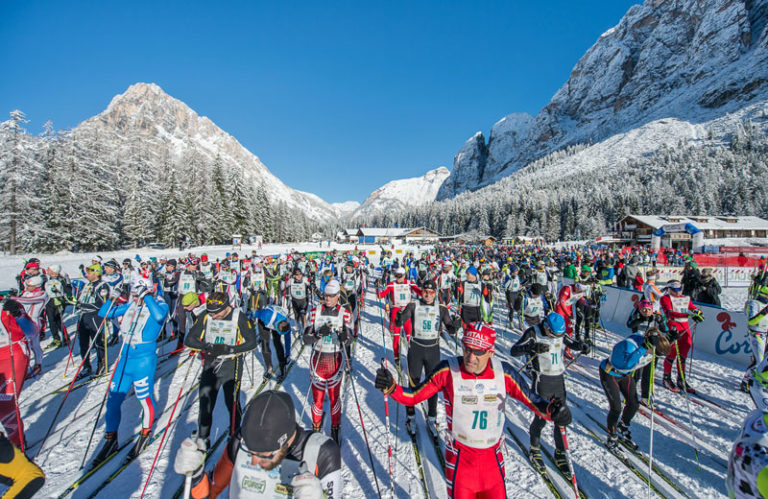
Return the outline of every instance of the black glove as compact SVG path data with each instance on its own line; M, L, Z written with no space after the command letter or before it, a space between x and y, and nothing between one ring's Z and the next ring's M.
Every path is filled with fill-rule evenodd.
M583 353L588 355L589 354L591 349L589 344L588 343L583 341L579 341L575 348L577 350Z
M549 352L549 345L542 343L535 342L530 344L528 350L531 355L537 354L541 354Z
M329 324L325 324L317 331L318 335L322 337L327 336L333 333L333 330Z
M289 331L290 330L290 326L289 321L286 320L278 322L277 328L280 333L285 333Z
M455 332L458 332L462 325L461 318L457 316L453 318L452 325Z
M386 394L393 392L395 387L395 382L393 377L390 371L383 367L379 367L381 368L377 369L375 381L375 388L380 390Z
M338 331L338 338L341 343L347 343L349 339L349 335L345 327Z
M234 353L234 347L229 345L223 344L207 344L205 348L205 354L215 357L227 355L230 355Z
M3 303L3 310L7 311L9 314L15 318L19 318L24 314L23 310L19 303L12 299L6 299Z
M704 317L702 312L700 310L696 310L692 315L692 319L697 323L700 323L704 321Z
M652 334L645 338L645 347L649 350L653 349L657 350L660 337L658 334Z
M667 335L670 343L673 343L678 340L680 336L679 332L675 329L674 328L670 328Z
M403 312L403 310L398 310L398 311L395 315L395 323L397 324L401 323Z
M559 399L553 398L547 407L547 411L550 417L555 424L562 427L566 426L571 423L572 417L569 409L565 403Z

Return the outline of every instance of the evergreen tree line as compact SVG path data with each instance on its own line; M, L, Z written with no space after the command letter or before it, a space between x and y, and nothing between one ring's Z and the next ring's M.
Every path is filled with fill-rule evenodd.
M548 241L594 238L606 234L614 223L629 214L754 215L768 218L768 140L764 130L748 121L739 125L730 136L723 139L708 138L696 143L681 141L674 146L663 145L651 157L639 158L620 164L597 164L591 169L574 169L560 152L540 159L496 183L474 192L463 193L454 198L396 212L379 214L360 221L371 226L427 227L449 235L473 232L496 237L541 236ZM566 153L574 156L584 147L572 147Z
M82 127L58 133L48 121L41 136L30 135L23 128L26 119L21 111L13 111L9 121L0 123L0 248L13 251L107 250L125 247L139 247L157 241L173 247L187 237L192 244L225 244L230 242L233 234L262 235L264 241L283 242L308 240L319 228L319 224L282 202L270 199L264 185L247 179L243 170L227 168L218 157L211 159L189 142L171 150L171 143L149 147L148 141L159 140L140 136L123 137L96 127ZM163 151L160 158L152 151Z

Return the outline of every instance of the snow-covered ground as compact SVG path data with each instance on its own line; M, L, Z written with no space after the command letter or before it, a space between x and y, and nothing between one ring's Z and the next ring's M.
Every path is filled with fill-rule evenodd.
M660 388L657 392L658 407L674 423L656 418L653 435L653 461L688 497L725 497L725 465L731 444L752 404L747 395L737 390L742 369L696 351L690 384L719 403L722 409L706 407ZM384 494L390 485L387 469L387 435L382 394L373 387L374 374L384 354L392 361L391 338L383 329L382 306L369 288L353 360L352 382L343 384L342 455L345 498L377 497L375 479ZM105 381L96 381L71 393L43 449L38 447L64 395L49 393L71 381L72 365L66 372L67 352L61 349L46 353L43 375L26 383L19 402L31 453L48 477L39 497L57 497L77 479L91 429L106 389ZM612 332L596 333L598 348L589 356L583 356L569 369L566 384L575 421L567 430L579 485L589 497L641 497L647 495L647 485L603 449L589 431L603 435L589 415L604 424L608 405L596 375L599 361L620 337ZM156 432L167 425L179 392L183 395L144 497L171 498L183 479L173 471L173 459L181 441L196 429L198 360L182 355L160 365L155 390L157 403ZM405 410L390 400L391 429L395 460L393 481L396 497L426 497L412 443L404 428ZM552 497L548 488L528 464L519 445L505 432L507 487L509 497ZM159 437L140 457L99 492L99 497L139 497L161 441ZM282 388L293 395L303 426L311 425L306 399L309 386L308 349L301 352L297 340L292 353L297 362L288 374ZM423 413L419 410L420 451L429 497L446 497L438 456L425 435ZM523 363L508 356L509 348L519 336L519 331L511 330L502 309L498 307L495 323L498 333L497 356L519 368ZM125 441L140 428L140 405L131 396L125 401L118 441ZM518 402L507 403L508 426L526 443L530 412ZM247 357L243 385L243 403L251 396L263 373L261 354ZM88 497L120 465L117 458L71 493L72 497ZM649 419L638 413L632 423L633 434L643 452L648 452L651 436ZM212 442L227 429L228 413L220 401L214 414ZM359 402L375 466L372 472L355 401ZM88 455L91 459L103 436L103 414ZM455 342L443 339L441 350L444 358L456 352ZM84 255L61 255L61 261L75 268ZM551 425L542 433L545 447L552 451ZM1 269L19 269L21 259L11 262L3 260ZM297 245L273 250L317 249L310 245ZM444 411L440 403L438 421L445 427ZM686 432L682 427L695 428L695 442ZM171 350L171 344L160 344L160 354ZM115 357L118 347L112 347L110 358ZM175 252L156 252L170 256ZM678 495L667 490L665 496ZM693 446L698 447L698 462Z

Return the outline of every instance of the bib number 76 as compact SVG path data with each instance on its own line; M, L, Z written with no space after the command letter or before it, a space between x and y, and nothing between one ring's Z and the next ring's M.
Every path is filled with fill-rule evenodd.
M487 427L487 411L472 411L474 417L473 418L472 429L478 428L484 431Z

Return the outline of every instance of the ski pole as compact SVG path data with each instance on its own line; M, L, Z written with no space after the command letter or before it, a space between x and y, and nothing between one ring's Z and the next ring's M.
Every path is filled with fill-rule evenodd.
M577 361L579 358L583 353L584 352L579 352L576 356L567 363L564 368L566 370L568 369L570 365Z
M566 433L565 427L559 426L564 446L564 450L566 455L566 460L568 464L569 471L571 475L571 480L576 499L579 499L580 497L577 481L572 461L568 443Z
M88 356L95 343L96 337L94 337L91 341L90 345L82 359L80 365L75 373L67 391L66 392L64 398L59 406L43 439L40 444L36 457L38 456L51 432L67 398L70 393L85 362L88 358Z
M17 387L16 375L13 351L15 341L14 343L13 340L9 346L12 380L14 395L14 401L15 411L20 440L20 447L23 452L25 452L25 441L23 427L18 402L19 393Z
M687 387L688 387L685 375L683 371L679 352L679 348L676 348L676 355L678 372L683 382L683 386L682 391L686 401L689 424L692 429L693 427L691 406ZM697 471L701 471L696 438L695 434L691 432L693 443L693 447L697 463Z
M160 444L154 458L146 481L142 490L140 498L143 498L153 473L158 457L163 449L166 437L173 422L174 427L178 420L174 421L174 415L183 391L186 385L186 381L189 374L194 363L190 362L179 390L176 400L174 404L167 424L162 435ZM190 390L185 397L185 403L187 398L192 390ZM191 483L191 476L188 477ZM185 479L185 487L186 485L186 477Z
M695 335L698 322L694 321L693 327L691 331L691 338L690 359L690 363L688 373L688 378L692 378L693 367L694 359L694 355Z
M385 422L387 433L388 457L388 471L390 482L390 487L394 496L394 485L393 476L394 470L392 446L392 438L390 426L388 396L385 392L384 396L385 418ZM382 365L386 370L387 368L386 356L382 358Z
M648 477L652 476L653 452L654 421L655 412L654 405L655 401L654 398L654 394L656 354L655 347L653 347L652 350L650 372L650 381L649 404L651 412L650 417L650 434L649 457L649 464ZM650 479L649 481L647 490L648 494L648 498L650 499L651 492Z
M109 381L107 384L105 394L100 405L98 413L88 440L87 446L81 464L80 469L84 468L87 457L93 437L105 404L107 400L114 377L117 371L117 366L121 359L126 346L126 345L130 345L139 316L144 305L142 301L142 305L138 309L134 316L136 321L131 326L127 341L124 341L116 360L115 367L112 371ZM125 361L117 386L119 386L122 380L127 363ZM109 316L108 315L108 312L104 319Z
M185 499L187 499L190 497L191 491L192 476L190 474L186 474L188 475L185 475L184 488L183 495L181 496Z
M347 372L353 392L358 411L364 438L371 466L371 470L374 476L377 493L380 499L382 497L379 487L378 478L376 473L371 451L367 436L367 434L364 423L362 412L356 391L354 380L351 374L351 366L349 358L346 354L347 353L343 345L341 348L342 356L346 359ZM392 480L392 476L390 474L390 480ZM392 483L392 487L394 491L394 486Z
M517 372L520 373L530 364L535 356L536 355L531 355L524 365L520 368L519 368Z

